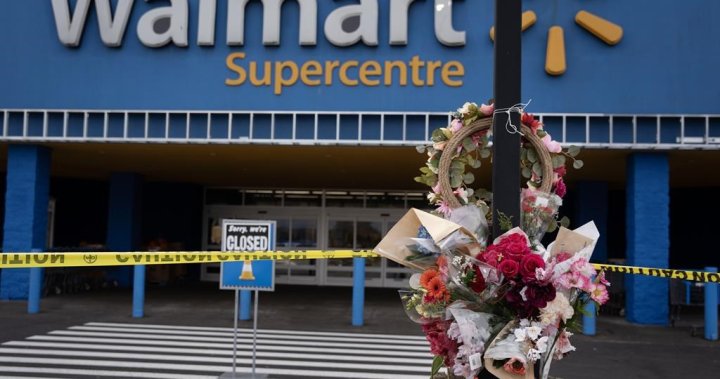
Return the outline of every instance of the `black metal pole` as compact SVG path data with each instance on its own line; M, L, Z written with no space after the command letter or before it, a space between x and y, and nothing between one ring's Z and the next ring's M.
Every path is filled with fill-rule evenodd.
M520 102L521 92L521 30L522 0L495 0L494 90L495 108L500 109L508 108ZM520 219L520 135L516 133L510 133L506 130L507 114L498 112L495 116L493 127L493 164L492 181L493 203L493 234L496 238L501 232L498 211L511 218L513 226L519 225ZM520 128L520 115L516 112L510 112L512 124Z

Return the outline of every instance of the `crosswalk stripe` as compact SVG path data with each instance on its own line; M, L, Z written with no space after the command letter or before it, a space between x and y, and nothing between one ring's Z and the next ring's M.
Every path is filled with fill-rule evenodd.
M120 353L88 351L35 349L25 348L0 348L0 354L18 354L40 356L55 356L85 358L104 358L134 360L143 360L225 364L232 364L232 357L210 357L193 355L189 356L181 355L147 354ZM427 368L422 365L409 366L396 363L389 365L333 362L333 368L338 369L370 370L385 371L427 372ZM313 361L303 361L258 358L255 364L267 366L284 366L318 368L327 367L327 360ZM236 363L244 365L252 365L252 359L238 358Z
M35 347L71 349L107 350L118 351L141 352L172 353L183 354L232 356L232 351L230 347L225 349L202 349L180 348L171 348L148 346L129 346L109 345L111 346L92 344L41 342L26 341L12 341L1 344L3 346L26 347ZM394 363L398 361L398 357L388 357L368 356L358 357L353 355L323 354L292 353L267 351L260 351L256 354L258 358L314 359L344 361L354 361L388 363ZM427 354L425 359L410 358L404 357L401 361L406 364L413 364L423 366L430 365L432 360L430 354ZM247 350L238 350L237 357L252 357L251 347L247 347Z
M352 337L385 338L425 341L425 336L400 335L392 334L378 334L356 333L326 332L268 329L262 329L262 333L273 334L302 335L321 336ZM87 326L100 326L121 327L125 326L137 328L154 329L173 329L186 330L209 331L217 331L232 332L233 328L215 327L184 326L149 324L117 323L92 322L83 324ZM242 332L252 332L252 329L242 328L237 329Z
M97 337L115 337L138 338L146 338L170 340L194 341L217 342L232 342L233 337L200 337L177 335L167 335L132 333L106 332L96 332L69 330L51 331L49 334L60 335L92 336ZM388 350L398 350L427 351L427 346L400 346L388 344L371 344L349 343L333 342L311 341L306 342L302 341L274 340L270 340L264 339L262 343L266 345L271 345L280 344L284 345L307 346L342 347L357 349L373 349L380 348ZM238 342L247 343L252 343L252 338L238 338Z
M77 369L57 368L27 367L13 366L1 366L0 372L26 373L41 374L93 376L135 378L162 379L217 379L216 375L212 376L204 375L170 374L143 372L120 371L98 370ZM23 376L18 378L14 376L10 377L2 376L2 378L11 378L32 379L32 377ZM36 378L39 379L50 379L48 378Z
M100 367L135 368L171 371L204 371L227 372L231 370L230 366L186 364L171 364L137 361L98 360L78 359L32 358L9 356L0 356L0 362L19 364L19 363L53 365ZM389 377L396 379L426 379L426 375L389 374L387 373L368 373L364 372L360 373L347 371L335 371L330 369L330 364L325 364L326 369L321 371L317 370L307 370L295 368L289 369L281 369L275 368L269 369L260 367L255 371L260 374L298 375L320 377L331 377L360 379L386 379ZM244 368L236 370L247 373L251 371L250 368ZM0 370L5 369L1 365Z
M168 346L176 346L232 349L232 343L216 343L173 341L138 339L104 338L45 335L37 335L26 338L29 340L50 341L71 341L93 343L106 343L120 345L133 345ZM354 349L311 347L302 346L264 345L259 340L258 351L279 351L302 352L329 353L357 354L358 350ZM426 352L414 352L387 350L362 350L363 356L394 356L399 358L410 357L427 357L429 353L429 346ZM252 348L252 344L238 344L238 350L248 350Z
M68 329L72 330L97 331L139 333L175 335L187 335L217 337L233 337L232 331L222 332L199 331L171 330L124 327L84 326L73 326ZM305 336L291 335L269 334L263 330L258 332L258 338L295 340L314 341L356 342L371 343L395 343L399 340L388 338L370 338L366 337L360 338L325 336ZM424 340L403 340L403 343L408 344L426 346L427 342ZM251 330L239 332L237 336L251 337L254 333Z

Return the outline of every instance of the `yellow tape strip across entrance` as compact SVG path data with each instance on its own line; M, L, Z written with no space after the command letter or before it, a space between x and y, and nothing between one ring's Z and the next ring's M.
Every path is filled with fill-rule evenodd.
M240 261L269 260L345 259L354 258L379 258L377 254L370 250L300 250L296 251L272 251L220 252L196 251L162 252L94 252L36 253L0 253L0 269L15 268L48 267L84 267L171 264L196 263L210 263ZM611 272L703 282L720 283L720 274L700 271L679 270L604 264L592 264L596 269Z

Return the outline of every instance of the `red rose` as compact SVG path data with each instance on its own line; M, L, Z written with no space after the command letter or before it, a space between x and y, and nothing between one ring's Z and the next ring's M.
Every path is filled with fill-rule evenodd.
M528 245L527 240L524 236L518 233L514 233L502 239L499 244L499 247L503 253L506 258L514 260L520 262L522 258L526 255L532 253Z
M522 276L524 281L534 280L536 276L535 272L537 268L545 268L545 263L543 259L540 255L534 254L528 254L522 258L522 260L520 263L520 273Z
M478 293L479 293L485 290L487 286L486 287L486 282L484 277L480 268L476 266L475 268L474 266L474 275L475 273L473 280L470 284L470 288L474 291Z
M517 261L510 259L504 259L498 266L498 268L506 278L513 278L518 275L520 269L520 265Z

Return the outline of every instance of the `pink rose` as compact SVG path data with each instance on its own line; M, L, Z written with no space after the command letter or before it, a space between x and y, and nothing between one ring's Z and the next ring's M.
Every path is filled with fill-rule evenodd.
M516 358L512 358L503 365L503 369L507 372L514 375L522 375L522 376L526 375L526 371L525 362L522 361Z
M483 104L482 104L479 109L480 109L480 113L481 113L486 116L491 116L494 112L494 104L489 105Z
M557 142L552 140L550 135L548 132L542 139L543 142L547 148L549 152L554 153L560 153L562 150L562 146Z
M461 120L457 119L453 119L450 126L450 129L453 133L458 131L463 125Z

